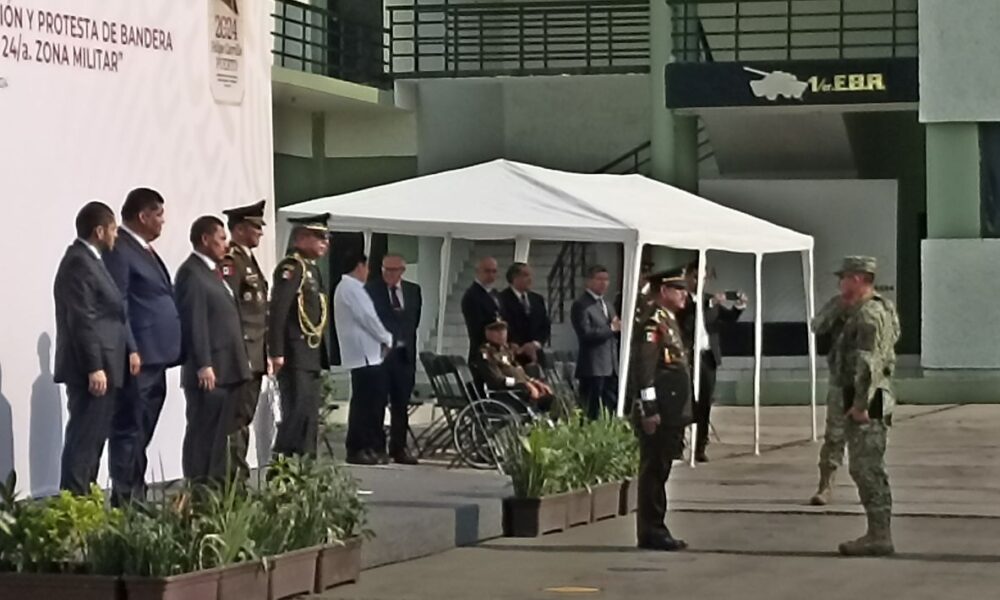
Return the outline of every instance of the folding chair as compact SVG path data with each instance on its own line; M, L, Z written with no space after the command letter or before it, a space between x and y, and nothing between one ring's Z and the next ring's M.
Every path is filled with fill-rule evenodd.
M451 449L455 415L469 403L456 377L449 375L454 371L448 358L429 352L422 352L419 357L429 378L435 398L435 409L440 411L440 415L433 419L429 426L414 439L417 454L422 458Z

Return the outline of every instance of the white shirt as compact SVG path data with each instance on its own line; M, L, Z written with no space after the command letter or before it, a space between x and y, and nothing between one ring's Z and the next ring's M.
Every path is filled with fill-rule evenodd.
M333 312L343 368L353 369L382 364L382 345L391 347L393 343L392 335L383 325L378 317L371 297L365 289L363 283L352 276L346 274L336 288L333 298Z
M101 254L97 247L92 244L88 241L82 238L77 238L99 261L101 258Z
M136 233L123 223L120 227L120 229L126 232L134 238L140 245L144 249L149 250L151 247L149 243L146 240Z
M697 347L699 351L710 351L710 338L704 323L704 314L698 315L698 303L692 295L692 300L695 304ZM707 310L707 305L704 309Z
M193 254L202 260L210 270L215 271L217 268L217 264L214 260L207 256L197 251L193 251Z

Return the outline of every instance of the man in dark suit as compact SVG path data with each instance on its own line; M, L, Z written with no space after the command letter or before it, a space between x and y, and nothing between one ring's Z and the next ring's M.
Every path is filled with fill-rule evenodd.
M290 253L279 262L274 272L273 289L268 315L267 348L280 388L282 415L274 445L274 452L279 455L307 455L315 457L317 453L319 409L322 398L321 371L331 366L325 338L329 321L329 301L317 261L329 250L328 214L314 216L288 219L293 226Z
M193 252L176 273L177 302L181 317L185 361L182 367L182 383L187 403L186 412L187 426L183 443L182 467L185 477L196 483L217 483L226 480L229 456L227 440L234 420L235 404L244 383L251 378L250 365L246 350L238 306L232 290L225 281L220 265L228 250L225 230L222 221L213 216L202 216L193 223L190 234Z
M596 264L587 270L586 290L573 304L571 310L571 321L579 342L579 350L577 359L576 376L579 381L580 399L586 408L589 419L597 419L603 410L612 414L617 411L617 401L619 341L617 334L621 329L620 319L605 296L610 284L609 273L605 267Z
M509 287L500 293L501 311L507 322L509 341L523 351L534 353L540 352L549 341L551 333L551 322L545 304L544 298L531 290L533 273L531 267L522 262L515 262L507 270L506 277Z
M106 204L91 201L81 209L76 218L77 240L69 246L58 268L54 286L56 314L56 345L54 382L66 384L69 414L62 457L61 488L75 494L86 494L97 478L101 455L109 434L115 399L124 383L127 360L126 312L120 293L101 259L101 255L116 246L117 230L114 213Z
M698 262L694 261L685 268L685 276L688 292L687 302L678 315L686 346L691 354L691 368L694 369L694 357L696 336L701 338L699 399L694 408L695 420L697 431L695 447L695 457L697 462L707 462L708 458L706 453L709 437L710 417L717 377L717 370L721 366L722 358L720 339L720 332L727 323L736 323L746 306L746 297L741 291L732 306L726 306L727 301L725 293L714 294L704 294L704 327L697 327L697 304ZM714 271L706 270L706 289L709 280L714 279Z
M265 200L252 205L223 211L227 216L232 239L229 249L221 264L223 274L239 305L240 315L252 376L241 389L235 405L235 418L230 436L231 468L235 470L244 478L249 477L249 467L246 461L250 434L250 426L253 422L264 376L271 371L266 350L268 295L268 282L252 251L258 247L263 234Z
M104 260L124 299L128 321L128 342L130 368L134 368L141 363L137 375L128 377L116 403L109 446L109 466L113 484L112 501L116 504L145 497L146 450L153 436L166 397L166 369L179 364L181 353L181 327L169 271L150 244L161 236L164 220L164 200L158 192L147 188L137 188L129 193L121 210L123 233L113 251L106 254Z
M473 364L480 355L480 348L485 342L485 336L486 326L496 321L502 316L498 291L494 287L498 272L498 263L493 257L483 257L478 263L476 269L476 279L465 292L460 303L469 341L468 363ZM478 375L474 375L477 387L482 388L484 384Z
M394 340L393 348L384 359L383 372L389 383L389 404L391 420L388 454L396 463L414 465L419 462L410 454L407 448L409 405L415 382L417 346L417 332L422 312L422 297L420 285L402 279L407 264L401 255L389 254L383 258L381 278L368 282L366 289L373 301L377 315ZM375 435L385 436L379 421Z

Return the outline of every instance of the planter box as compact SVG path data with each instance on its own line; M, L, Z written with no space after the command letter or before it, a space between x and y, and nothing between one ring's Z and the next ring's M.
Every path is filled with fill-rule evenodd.
M128 600L216 600L218 595L220 571L216 569L212 569L162 578L123 577L126 596Z
M591 489L591 521L593 522L618 516L620 504L621 483L607 483L593 486Z
M220 570L220 575L218 593L218 600L268 600L268 574L263 562L256 561L227 566Z
M567 512L567 523L570 527L583 524L587 524L591 522L591 494L588 489L574 491L569 493L569 502Z
M278 600L302 594L312 593L316 582L316 576L317 558L320 550L318 546L281 554L270 558L269 587L268 600Z
M503 503L503 514L504 534L509 537L536 537L545 533L565 530L567 526L567 517L569 498L568 494L558 494L539 498L506 498Z
M53 600L124 600L124 591L121 580L117 577L67 574L5 573L0 573L0 600L48 599Z
M357 581L361 570L361 538L351 538L342 545L332 545L322 547L317 558L315 586L314 592L320 593L335 586L351 582Z
M637 510L638 494L638 483L636 478L632 478L622 481L621 486L619 508L619 514L623 516L633 513Z

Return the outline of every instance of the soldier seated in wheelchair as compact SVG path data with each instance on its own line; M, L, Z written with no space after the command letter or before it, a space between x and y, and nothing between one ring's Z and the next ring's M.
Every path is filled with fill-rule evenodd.
M507 342L507 323L499 319L485 327L486 342L480 348L480 359L478 366L479 375L490 390L509 391L525 396L535 408L545 411L549 409L554 398L554 393L551 387L539 378L530 376L518 362L518 355L523 354L518 346Z

